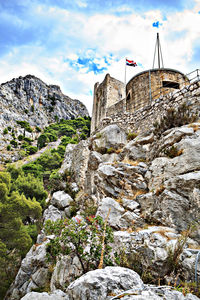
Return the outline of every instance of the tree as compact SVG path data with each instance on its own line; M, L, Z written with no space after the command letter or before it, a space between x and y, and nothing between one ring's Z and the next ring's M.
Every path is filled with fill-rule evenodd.
M42 209L40 205L34 197L32 200L29 198L27 199L24 195L20 195L18 191L11 192L11 175L7 172L0 172L0 278L1 282L0 291L0 298L2 299L8 287L14 278L16 274L18 263L22 257L26 254L30 247L32 243L31 238L27 231L23 222L27 217L38 218L41 214Z

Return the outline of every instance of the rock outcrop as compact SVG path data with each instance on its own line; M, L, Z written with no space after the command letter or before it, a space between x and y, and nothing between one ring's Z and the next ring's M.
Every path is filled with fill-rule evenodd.
M152 132L142 132L131 141L128 141L126 132L116 125L112 125L87 140L75 145L67 145L65 160L59 173L71 174L71 189L80 190L73 200L62 191L58 191L53 194L49 206L44 213L44 222L49 219L54 221L66 217L70 218L70 207L76 204L75 215L83 218L80 214L93 214L106 218L109 212L108 223L114 230L114 241L112 245L112 258L119 257L120 266L108 267L104 269L91 271L83 275L83 271L77 255L59 256L48 280L49 295L45 293L38 294L38 299L64 299L69 300L100 299L158 299L195 300L199 298L190 294L185 295L169 287L156 285L160 279L166 285L187 281L193 283L200 277L200 265L197 258L200 250L200 228L199 223L200 213L200 137L199 123L194 123L168 130L159 138ZM7 300L20 299L19 294L24 300L36 299L37 295L34 291L38 288L45 288L42 279L46 278L49 266L45 260L45 246L48 240L56 238L52 236L45 236L43 230L37 239L38 245L34 245L24 260L14 283L7 296ZM156 286L144 284L141 278L146 282L150 282ZM37 253L41 248L42 257Z
M79 100L75 100L63 94L59 86L55 85L48 85L38 78L32 75L28 75L24 77L15 78L10 81L0 85L0 142L1 140L0 147L1 153L0 158L5 160L9 158L9 154L5 150L9 140L13 140L12 133L15 133L16 136L23 134L24 130L15 121L27 121L30 125L30 126L43 128L56 120L75 118L79 116L88 116L88 112L85 106ZM37 136L37 133L31 132L33 133L26 132L26 136L33 139ZM3 132L8 127L12 128L4 135Z

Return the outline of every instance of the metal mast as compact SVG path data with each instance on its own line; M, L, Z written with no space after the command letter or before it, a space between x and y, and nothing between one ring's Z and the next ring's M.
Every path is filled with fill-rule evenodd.
M156 53L157 51L158 59L158 68L161 69L159 68L164 68L162 53L161 46L159 38L159 33L157 33L157 37L156 42L154 54L153 64L153 68L154 70L155 61Z

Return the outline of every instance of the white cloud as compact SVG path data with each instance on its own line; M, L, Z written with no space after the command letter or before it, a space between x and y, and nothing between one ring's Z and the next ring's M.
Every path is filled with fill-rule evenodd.
M82 100L87 106L90 112L92 108L92 98L90 92L93 88L95 82L101 82L107 73L124 82L125 57L135 60L137 63L141 63L144 67L127 67L127 81L134 75L141 71L152 67L157 28L152 28L152 23L158 20L164 25L159 29L165 68L169 67L177 69L184 72L192 71L190 67L193 58L194 46L198 41L200 37L200 14L198 14L200 7L199 1L196 0L196 5L193 10L186 10L181 12L168 14L166 19L160 10L152 10L142 14L133 12L128 15L97 14L89 16L80 13L72 12L56 7L48 7L44 5L34 6L32 9L36 22L41 29L48 25L49 32L45 31L43 35L43 39L28 45L15 47L6 55L0 58L0 83L21 75L32 74L51 84L59 84L64 92L71 97ZM69 59L75 62L79 57L92 58L94 63L99 64L100 68L106 67L109 69L103 74L95 74L92 72L88 73L88 68L82 67L79 72L73 69L65 59ZM87 2L80 0L78 5L86 8ZM121 12L129 10L127 5L121 8ZM104 61L104 55L107 59L110 66Z

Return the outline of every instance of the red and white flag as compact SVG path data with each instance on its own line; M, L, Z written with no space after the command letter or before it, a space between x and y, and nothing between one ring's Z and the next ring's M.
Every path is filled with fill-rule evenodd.
M130 60L126 59L126 64L127 66L131 66L136 67L137 65L137 63L132 60Z

